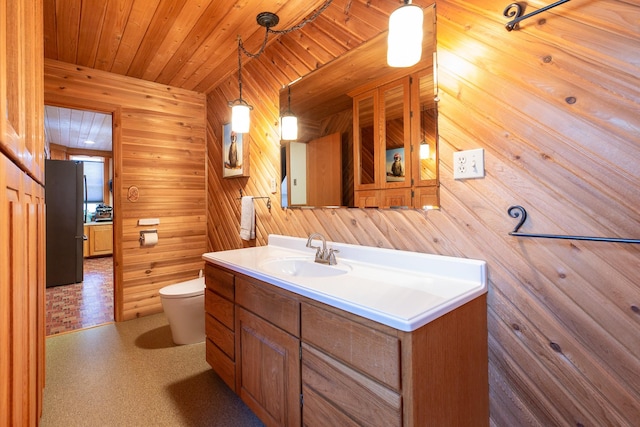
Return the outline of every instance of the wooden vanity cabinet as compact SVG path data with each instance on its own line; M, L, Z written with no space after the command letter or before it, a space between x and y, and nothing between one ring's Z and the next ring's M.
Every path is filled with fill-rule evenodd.
M405 332L324 304L243 275L206 263L207 361L267 426L433 426L458 425L489 426L486 295L481 296L411 332Z
M256 280L243 277L236 277L236 356L236 392L242 399L267 426L300 426L300 343L299 334L300 316L299 303L294 294Z
M486 310L486 294L412 332L404 332L316 302L302 303L301 326L302 356L303 425L439 426L459 425L488 426L489 421L488 382L488 356Z
M372 322L360 323L320 306L302 303L302 384L304 400L303 413L303 425L368 425L402 426L401 345L394 329ZM345 424L345 417L352 422Z
M221 378L232 390L236 391L235 356L235 279L234 274L206 263L205 268L205 281L206 285L205 296L205 303L206 359L209 364Z
M208 288L205 297L206 323L206 353L207 361L229 387L236 392L252 411L268 426L300 426L300 347L299 332L300 324L299 301L290 293L259 281L240 275L235 275L223 269L207 264L205 268L205 280Z

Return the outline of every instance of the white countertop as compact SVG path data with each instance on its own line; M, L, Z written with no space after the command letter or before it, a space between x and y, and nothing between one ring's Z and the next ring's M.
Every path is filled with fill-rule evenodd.
M86 226L90 226L107 225L112 225L113 222L111 221L93 221L91 222L85 222L84 225Z
M204 253L203 260L247 275L287 290L404 331L412 331L487 292L486 262L477 260L329 242L326 247L339 250L336 266L317 265L320 267L347 270L345 274L327 277L295 276L268 270L263 266L264 262L279 259L307 259L312 262L316 251L305 247L307 239L276 235L270 235L268 246Z

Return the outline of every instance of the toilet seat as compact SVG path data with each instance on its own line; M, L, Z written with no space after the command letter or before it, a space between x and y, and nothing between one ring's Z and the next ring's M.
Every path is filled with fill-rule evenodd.
M162 297L171 299L192 297L196 296L200 296L204 294L205 284L204 277L200 277L198 278L175 284L164 287L160 289L159 293Z

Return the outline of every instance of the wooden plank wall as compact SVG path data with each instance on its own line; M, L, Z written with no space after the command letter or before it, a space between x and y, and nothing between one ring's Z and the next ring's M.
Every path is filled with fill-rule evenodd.
M162 311L158 290L163 286L196 277L203 266L201 255L206 251L205 128L205 96L194 92L45 59L45 104L113 112L114 122L114 249L116 312L116 320L125 320ZM140 229L157 228L159 240L158 245L141 247L139 241ZM145 227L136 225L140 218L160 218L160 226ZM139 196L138 201L131 201L127 198L129 187L137 187Z
M429 212L361 209L283 210L277 207L279 194L271 195L274 207L269 214L263 202L257 201L257 245L265 245L270 232L303 237L318 231L335 241L487 260L490 283L488 299L491 423L497 426L552 425L637 425L640 415L640 247L615 243L514 238L507 235L517 222L506 214L509 205L525 205L530 217L522 231L529 232L640 238L640 114L639 5L627 1L571 2L523 23L520 31L506 32L502 13L508 2L489 0L437 0L441 210ZM237 83L233 77L207 95L208 176L208 244L210 250L240 248L238 189L252 195L269 196L269 178L279 177L278 91L281 86L357 44L358 38L384 28L394 2L336 1L317 22L283 38L243 69L244 96L252 106L250 178L221 179L220 135L222 123L230 119L227 101L237 98ZM455 182L452 176L452 152L476 148L485 149L485 179ZM533 0L527 12L547 3Z

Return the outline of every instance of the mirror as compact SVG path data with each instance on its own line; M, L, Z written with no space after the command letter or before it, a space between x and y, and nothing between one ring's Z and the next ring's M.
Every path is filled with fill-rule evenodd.
M402 168L396 166L392 174L387 173L387 182L397 181L400 187L414 180L404 174L405 168L423 171L419 180L436 180L436 117L435 113L433 63L435 48L435 8L431 6L424 9L424 31L422 60L410 68L391 68L386 63L387 35L386 31L280 90L280 112L291 110L298 119L298 138L294 141L281 141L281 201L283 207L318 207L355 206L354 181L376 185L380 178L376 178L383 168L392 168L394 149L399 152L407 133L415 131L404 121L403 111L406 106L405 87L391 87L381 96L371 96L359 100L356 107L359 137L357 166L354 160L354 91L361 93L380 86L382 82L392 82L422 70L424 77L419 79L419 100L411 105L419 111L420 125L414 128L419 133L420 155L415 162L409 163L410 158L402 159ZM387 131L385 149L376 147L377 130L374 119L379 102L383 104L384 120ZM332 195L317 195L321 190ZM390 161L379 157L392 155ZM330 145L326 141L328 136L334 143ZM334 145L337 137L339 146Z

